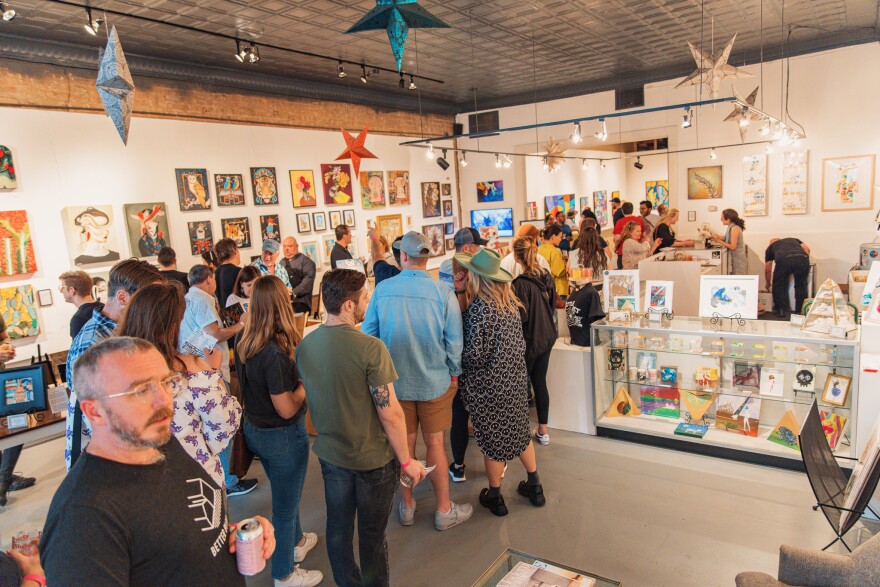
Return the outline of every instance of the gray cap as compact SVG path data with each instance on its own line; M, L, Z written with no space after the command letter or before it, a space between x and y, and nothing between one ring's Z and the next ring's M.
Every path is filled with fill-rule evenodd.
M481 237L478 231L471 227L463 227L456 232L454 236L454 244L457 245L474 244L482 246L487 245L489 241Z
M262 248L262 252L278 253L282 247L279 242L273 239L268 239L263 241Z
M427 236L414 231L410 231L403 236L402 239L393 243L393 248L400 250L406 253L409 257L424 258L431 256L431 250L430 241Z

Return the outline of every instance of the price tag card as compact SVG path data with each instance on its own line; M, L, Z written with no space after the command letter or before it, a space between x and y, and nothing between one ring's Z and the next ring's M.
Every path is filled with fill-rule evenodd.
M842 326L831 326L828 333L830 337L842 339L845 339L847 335L846 327Z
M796 326L800 327L804 325L805 316L801 314L791 314L790 318L790 322L792 326Z
M28 418L27 414L20 414L18 415L13 415L7 416L7 428L10 429L24 428L28 427Z

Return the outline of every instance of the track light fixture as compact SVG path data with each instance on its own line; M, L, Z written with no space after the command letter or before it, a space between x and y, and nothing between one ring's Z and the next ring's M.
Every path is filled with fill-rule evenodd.
M99 18L97 19L93 18L91 8L86 6L87 18L87 24L84 25L84 29L92 36L97 36L98 33L103 22L103 19ZM4 20L5 18L5 11L4 13Z
M446 159L447 153L447 149L443 148L442 151L442 156L436 160L437 164L444 171L448 169L450 165Z
M408 84L408 89L412 91L417 89L417 85L414 81L414 79L413 75L410 75L409 86Z
M236 45L237 51L235 57L241 62L247 62L253 64L257 63L260 59L259 50L256 44L249 42L236 39Z
M637 157L637 161L634 163L634 167L639 170L643 169L644 165L640 163L640 157L641 156Z
M368 82L368 75L366 70L365 65L362 65L362 74L360 78L360 81L365 84L369 83Z
M501 168L503 164L502 162L501 155L496 153L495 158L496 156L495 167L499 169Z
M743 128L749 126L750 120L749 109L744 107L742 114L739 120L739 126Z
M428 149L426 153L426 158L430 160L433 160L435 156L433 144L432 143L428 143Z
M759 134L763 136L767 136L770 132L771 128L770 121L765 119L764 123L759 130Z
M399 87L400 89L404 89L406 86L404 78L403 73L400 73L399 82Z
M545 171L549 171L550 167L548 162L547 157L542 157L542 167Z
M336 74L338 78L342 79L347 77L347 73L345 72L343 62L340 60L337 66L337 74Z
M601 141L605 141L608 137L607 126L604 118L600 118L599 121L600 125L600 129L594 133L594 137Z
M586 159L582 159L582 169L587 170L589 166L588 167L588 163Z
M686 129L692 127L693 112L688 105L685 109L685 113L682 118L681 127Z
M716 152L714 148L713 148L710 150L709 157L712 161L713 160L717 159L717 155Z
M505 169L510 168L512 164L512 160L511 159L508 155L504 155L503 158L502 164Z
M2 19L7 22L12 21L16 15L16 11L10 7L8 3L0 1L0 11L2 11Z
M582 142L581 127L580 122L575 122L574 125L573 131L570 137L571 140L574 144L578 144Z
M606 164L604 160L603 159L600 163L600 169L604 170L606 168Z
M466 152L461 152L459 160L460 165L463 167L467 167L468 163L466 156Z

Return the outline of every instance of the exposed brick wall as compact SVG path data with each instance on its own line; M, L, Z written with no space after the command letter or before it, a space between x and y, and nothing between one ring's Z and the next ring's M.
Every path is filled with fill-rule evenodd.
M133 116L193 120L237 124L335 130L340 128L357 129L368 126L371 133L403 136L440 135L452 132L453 116L426 114L421 122L417 113L381 109L340 102L322 101L258 93L218 86L194 85L176 81L135 76L136 91ZM0 65L0 106L58 110L104 114L103 106L95 87L95 72L52 65L8 60Z

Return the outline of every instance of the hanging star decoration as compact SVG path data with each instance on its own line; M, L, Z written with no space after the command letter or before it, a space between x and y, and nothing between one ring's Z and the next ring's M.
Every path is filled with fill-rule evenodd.
M126 146L129 131L135 88L133 80L126 61L115 26L111 30L108 40L100 65L96 86L107 113L113 122L121 138Z
M705 83L708 87L710 98L714 99L718 97L722 80L729 78L739 78L754 77L750 73L728 64L728 60L737 35L735 33L719 55L710 55L701 49L688 42L689 47L698 67L695 71L676 86L676 88L684 86Z
M410 28L449 28L451 27L419 5L416 0L376 0L378 5L347 30L346 34L371 30L386 30L399 73L401 71L402 59Z
M744 142L745 137L750 121L761 121L763 118L755 112L752 108L754 107L759 89L757 86L747 98L743 98L734 87L734 95L742 102L744 102L753 107L748 109L739 103L734 103L734 109L723 121L733 121L737 122L742 142Z
M549 140L544 146L545 152L543 158L543 162L546 169L551 173L555 172L565 161L563 157L565 152L563 145L551 136Z
M370 158L377 159L377 157L365 148L365 142L367 137L368 129L366 126L356 138L344 129L341 129L345 141L347 146L346 149L336 160L351 159L356 179L359 175L359 170L361 159Z

